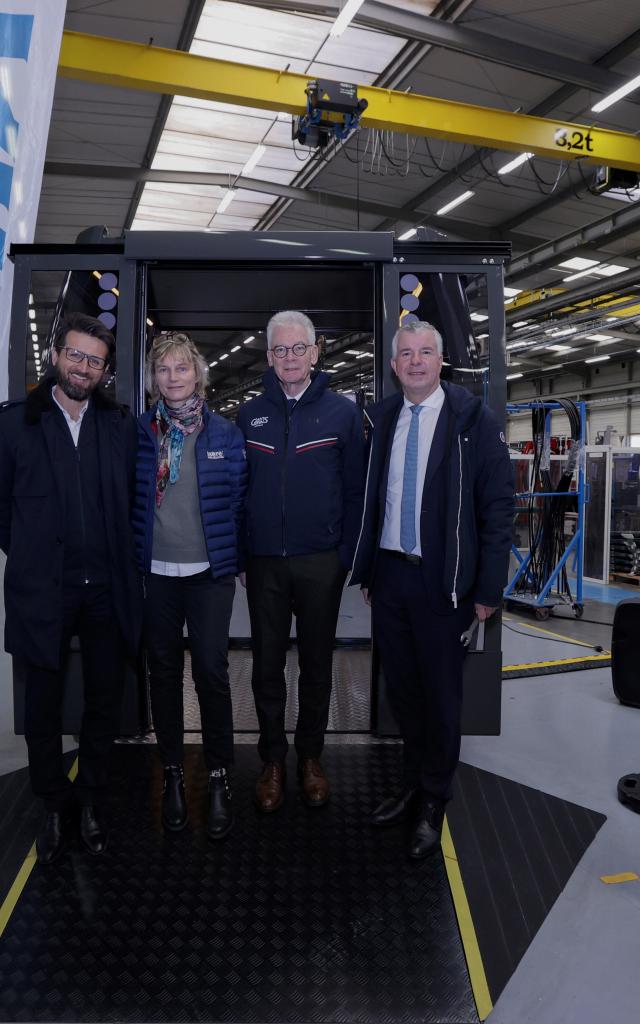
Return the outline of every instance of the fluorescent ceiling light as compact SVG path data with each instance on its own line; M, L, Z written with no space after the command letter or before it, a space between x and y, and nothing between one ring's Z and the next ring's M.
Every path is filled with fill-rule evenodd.
M249 176L266 152L266 146L259 144L251 155L239 174Z
M514 297L522 292L522 289L519 289L511 287L505 286L504 289L504 295L508 297Z
M612 336L603 334L593 334L591 335L587 335L586 339L598 342L613 341L618 340Z
M30 308L28 312L29 319L34 320L36 317L36 313L34 309Z
M557 369L560 367L564 366L564 364L559 364L555 363L555 364L540 368L542 372L544 372Z
M31 292L29 295L29 300L28 298L29 305L34 305L34 300L33 295Z
M510 380L523 377L523 373L522 372L518 372L514 374L510 374L506 375L506 380Z
M361 350L345 350L345 354L349 354L351 355L358 356L362 355Z
M521 166L531 158L533 157L534 153L523 153L498 169L498 174L500 175L509 173Z
M544 332L554 337L558 337L567 335L572 334L577 332L577 327L568 327L570 328L559 329L555 329Z
M595 273L595 269L592 267L590 267L563 278L563 282L569 282L574 281L583 277L591 275ZM597 267L597 264L593 265Z
M374 358L373 353L367 352L362 352L356 357L357 359L368 358Z
M231 349L231 353L234 353L238 351L242 347L239 345L237 345Z
M340 36L348 26L364 1L362 0L347 0L329 31L329 35L332 37Z
M508 362L510 363L508 364L510 367L514 367L522 365L520 362L516 361L512 362Z
M488 320L488 316L480 313L475 312L470 314L470 319L474 321L481 322Z
M588 269L590 267L598 265L599 261L581 257L573 257L560 263L559 267L565 268L570 270L577 271Z
M346 361L339 361L341 362L334 363L334 368L337 368L346 365Z
M606 320L611 322L620 320L621 318L618 316L614 316L610 315L612 316L606 316L605 319Z
M402 241L407 240L413 237L417 232L416 228L412 227L397 238Z
M325 368L325 372L332 374L335 374L337 371L335 369L329 368Z
M222 199L216 211L217 215L223 213L228 207L233 200L236 194L236 190L232 189L228 189L228 190Z
M474 195L474 191L468 190L463 193L435 212L437 216L441 216L455 208L470 198Z
M489 336L488 333L485 333L477 335L477 339L479 340L490 337Z
M219 361L215 360L208 365L211 367L213 367L217 365Z
M591 111L598 113L605 110L635 90L640 87L640 75L633 78L629 81L591 107Z
M551 345L546 345L547 350L557 352L568 352L574 350L570 346L559 344L555 344Z
M610 359L610 355L599 355L601 356L590 357L592 358L585 359L585 363L593 363L602 361Z
M597 275L606 277L613 276L626 271L628 268L620 265L610 264L603 264L592 271Z
M517 329L525 326L528 325L529 321L519 321L515 323L511 326L515 329Z
M255 336L250 336L244 340L243 343L245 345L255 340Z
M221 362L223 360L227 358L228 358L228 353L224 353L219 357Z

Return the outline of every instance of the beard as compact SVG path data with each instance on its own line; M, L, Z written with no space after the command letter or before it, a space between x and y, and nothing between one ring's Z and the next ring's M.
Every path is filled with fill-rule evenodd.
M101 378L95 379L87 377L83 383L72 381L66 376L58 362L55 368L56 383L68 398L75 401L84 401L89 398L91 394L100 383Z

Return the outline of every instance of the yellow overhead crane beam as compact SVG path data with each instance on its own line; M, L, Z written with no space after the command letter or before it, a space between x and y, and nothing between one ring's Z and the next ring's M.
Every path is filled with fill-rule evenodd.
M132 42L67 31L63 34L58 71L61 76L125 88L196 97L202 99L300 115L306 111L305 89L311 76L250 66ZM502 150L526 152L553 159L579 159L586 163L640 171L640 138L624 133L379 88L358 86L358 96L367 100L368 106L361 123L367 127L412 135L428 136Z

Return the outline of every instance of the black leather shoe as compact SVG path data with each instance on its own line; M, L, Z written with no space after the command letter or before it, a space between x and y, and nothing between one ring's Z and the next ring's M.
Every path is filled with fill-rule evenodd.
M184 775L182 765L171 765L164 768L164 784L162 808L162 824L167 830L176 832L184 829L188 820L188 813L185 796L184 785Z
M407 853L410 858L416 860L423 859L440 847L444 813L444 805L428 797L423 797L420 803L412 825L407 848Z
M99 819L97 810L94 806L89 805L81 807L80 826L80 836L83 843L88 852L93 855L99 855L105 852L108 839L108 833L106 829Z
M404 790L399 794L386 799L372 813L370 823L377 827L384 827L393 825L405 819L416 801L419 791L415 786Z
M207 837L213 840L217 840L226 836L232 828L233 820L231 793L228 774L226 769L221 767L211 771L209 775L209 802L207 822Z
M54 862L64 850L67 844L71 813L55 812L48 812L36 840L37 861L43 865L48 865Z

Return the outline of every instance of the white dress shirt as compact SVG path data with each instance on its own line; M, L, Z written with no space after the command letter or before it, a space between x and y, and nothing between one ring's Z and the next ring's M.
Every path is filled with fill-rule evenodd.
M71 434L74 445L77 449L80 431L83 417L88 407L88 399L80 409L78 419L74 420L58 400L55 393L56 385L54 385L51 392L52 398L55 403L62 412Z
M396 425L390 458L384 521L380 544L382 548L401 551L400 532L401 508L405 455L409 428L413 414L411 411L412 403L405 398ZM420 524L422 497L428 460L438 418L444 402L444 391L440 385L436 390L421 403L422 411L419 415L418 459L416 483L415 520L416 545L411 553L420 556L421 552Z

